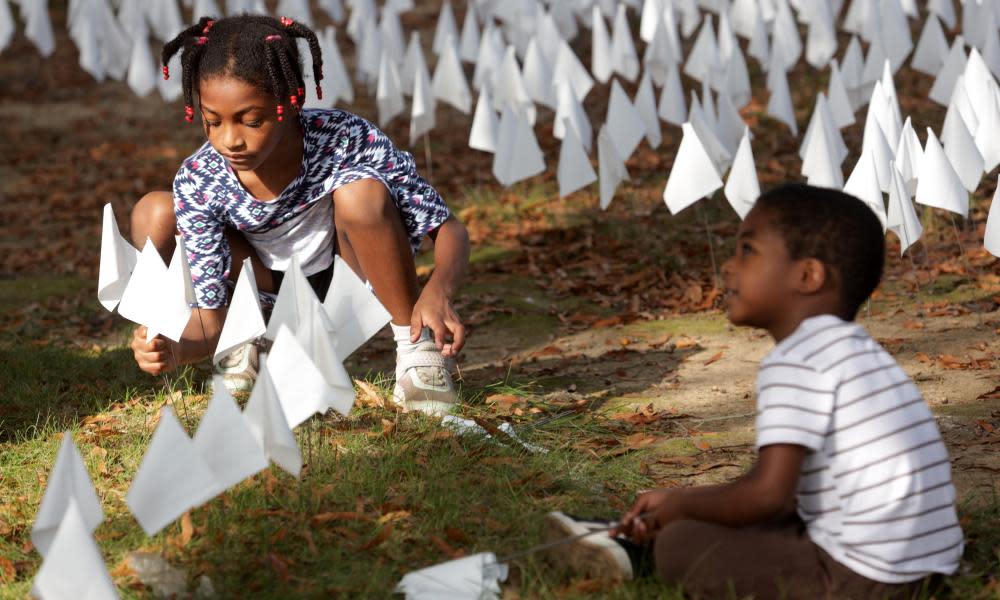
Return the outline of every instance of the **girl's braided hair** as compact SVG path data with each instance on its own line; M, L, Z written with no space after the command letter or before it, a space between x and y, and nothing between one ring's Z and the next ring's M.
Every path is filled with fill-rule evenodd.
M258 15L241 15L217 20L211 17L204 17L165 44L162 51L163 74L165 79L169 77L168 63L177 52L181 50L182 78L186 121L193 122L193 95L195 87L200 80L217 75L231 76L244 81L275 97L277 104L278 121L282 120L285 98L293 106L302 104L305 94L301 59L296 39L305 39L309 45L317 96L323 96L319 84L322 77L322 55L317 37L312 30L285 17L277 18Z

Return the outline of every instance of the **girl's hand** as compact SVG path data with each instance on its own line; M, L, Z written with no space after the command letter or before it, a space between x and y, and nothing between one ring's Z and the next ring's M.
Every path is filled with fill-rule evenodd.
M176 368L174 356L169 347L170 342L161 336L157 336L150 341L146 342L147 326L139 326L134 330L131 345L137 364L141 370L155 376L172 371Z
M429 282L425 287L414 307L411 319L411 343L418 340L423 327L429 327L433 332L436 345L445 357L456 357L465 344L466 330L452 306L450 300L433 282Z
M634 505L622 518L619 526L612 530L611 535L615 536L621 534L625 535L637 543L643 544L653 540L660 529L672 521L680 517L678 503L679 491L670 489L659 489L641 494L637 499Z

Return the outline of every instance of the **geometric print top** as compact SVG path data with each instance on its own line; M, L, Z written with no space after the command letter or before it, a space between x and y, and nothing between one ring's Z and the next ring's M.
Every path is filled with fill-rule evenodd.
M174 209L179 232L184 236L197 307L212 309L226 307L228 300L227 280L231 267L231 253L225 234L226 226L253 235L270 231L299 216L340 187L359 180L375 179L386 187L400 212L414 255L418 250L424 237L442 224L451 213L438 192L417 173L413 156L396 148L385 134L370 122L356 115L336 109L305 109L299 115L304 135L303 164L299 175L273 200L258 201L242 186L227 161L208 142L183 162L175 177L173 185Z

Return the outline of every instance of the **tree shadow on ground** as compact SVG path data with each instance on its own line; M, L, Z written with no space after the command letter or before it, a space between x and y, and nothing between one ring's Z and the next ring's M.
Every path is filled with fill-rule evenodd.
M120 348L100 352L56 346L40 346L22 342L14 344L0 344L0 443L34 437L48 427L64 429L85 416L102 412L112 404L137 394L151 394L162 387L162 380L153 378L137 370L130 349Z

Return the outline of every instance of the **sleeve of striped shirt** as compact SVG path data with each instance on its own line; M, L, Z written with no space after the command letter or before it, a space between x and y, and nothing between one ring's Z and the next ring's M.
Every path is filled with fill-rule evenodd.
M757 388L756 449L773 444L793 444L803 446L812 451L822 449L830 425L835 396L835 384L828 375L818 372L810 366L788 357L782 357L778 360L763 362L758 375Z
M185 163L179 170L174 180L173 187L174 208L178 231L183 235L188 257L197 306L201 308L216 309L226 306L228 293L225 281L228 276L231 263L230 250L224 234L225 227L213 203L209 201L199 186L200 175Z

